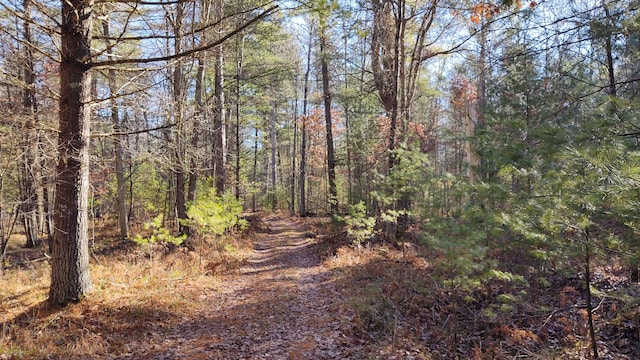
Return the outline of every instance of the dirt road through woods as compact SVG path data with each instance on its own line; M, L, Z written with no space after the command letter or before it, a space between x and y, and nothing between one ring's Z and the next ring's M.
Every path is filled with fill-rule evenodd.
M339 296L333 285L328 269L321 266L320 258L313 248L315 239L306 237L303 226L283 216L272 215L263 219L268 230L260 236L247 263L240 271L240 275L231 276L213 292L204 295L211 308L199 318L180 326L164 336L164 342L155 349L133 357L151 359L337 359L361 358L344 331L349 325L351 316L340 305Z

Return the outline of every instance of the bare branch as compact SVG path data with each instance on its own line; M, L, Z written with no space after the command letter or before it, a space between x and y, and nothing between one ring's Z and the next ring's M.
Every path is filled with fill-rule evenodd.
M175 123L171 123L165 125L153 128L137 130L128 131L124 132L119 132L91 134L91 138L98 137L104 137L121 136L125 136L138 134L151 132L161 130L168 129L173 127L177 125Z
M199 52L205 51L221 44L236 34L265 17L271 14L277 10L279 6L275 5L265 10L255 17L215 41L208 44L175 54L166 56L146 58L128 59L118 59L93 62L87 65L93 68L125 64L137 64L159 62L164 61L168 61L193 55Z
M153 40L151 39L171 39L177 36L184 36L187 34L181 34L177 35L173 34L169 35L161 34L150 34L152 35L138 36L111 36L97 35L93 37L94 39L105 40L128 41ZM217 26L226 20L237 16L250 13L261 8L263 6L259 6L253 8L227 15L216 21L188 31L187 33L190 35L197 34L201 33L213 27Z

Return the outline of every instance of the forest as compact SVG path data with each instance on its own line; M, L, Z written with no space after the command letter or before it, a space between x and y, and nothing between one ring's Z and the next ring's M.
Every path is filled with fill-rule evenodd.
M640 351L640 0L288 0L0 0L0 359L639 359Z

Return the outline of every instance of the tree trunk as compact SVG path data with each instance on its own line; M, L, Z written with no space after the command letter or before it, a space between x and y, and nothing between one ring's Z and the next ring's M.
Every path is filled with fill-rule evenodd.
M48 251L51 255L53 252L53 222L50 205L50 201L48 188L45 186L43 189L43 207L45 219L44 223L47 236Z
M235 135L235 195L236 199L240 199L240 176L241 166L240 162L241 158L240 123L240 103L241 99L240 88L240 82L242 77L244 48L244 35L240 34L236 39L237 56L236 67L236 112Z
M270 117L270 125L269 127L270 131L271 145L270 143L271 151L270 171L271 179L272 205L272 210L276 211L277 207L277 199L276 195L277 179L277 168L276 159L277 149L276 108L276 103L273 99L272 109Z
M480 159L477 154L472 140L475 134L477 125L479 121L478 114L478 104L477 99L472 99L467 96L465 99L466 114L465 119L465 134L466 138L465 145L465 149L468 169L467 170L470 183L477 183L479 180Z
M259 132L257 124L255 128L254 139L253 156L252 179L252 212L256 212L256 197L257 167L258 145L258 140Z
M585 244L585 270L586 304L588 319L589 336L591 341L591 345L593 353L593 359L599 359L597 340L593 319L593 307L591 301L592 301L591 284L590 278L591 274L591 248L589 232L588 228L584 230Z
M612 47L612 39L613 35L610 33L605 35L605 48L607 60L606 64L607 68L609 85L608 83L608 92L611 97L617 97L617 92L616 79L614 67L614 59ZM613 25L613 22L610 11L608 7L603 5L604 10L606 15L609 22L610 23L606 25Z
M189 227L184 223L187 218L186 199L186 193L185 189L187 182L185 170L186 166L185 151L185 136L183 107L184 95L184 76L181 63L179 61L175 66L173 73L173 103L174 119L177 129L175 136L175 152L176 156L175 173L176 188L175 191L175 201L178 225L180 234L189 234ZM174 52L178 55L181 51L182 39L180 35L182 31L182 23L184 16L184 4L176 3L175 17L173 25L174 35Z
M89 271L88 228L89 160L90 118L90 91L91 77L90 68L87 63L90 57L92 10L93 0L66 0L61 2L62 11L61 38L60 89L59 112L59 135L58 139L59 159L57 169L54 222L55 226L52 244L51 275L49 303L62 305L80 300L92 289Z
M26 45L25 50L25 63L23 72L25 87L23 91L23 109L26 120L26 135L24 141L24 157L22 167L22 182L20 191L22 204L21 207L22 219L26 237L26 247L31 248L38 246L38 205L39 201L38 196L37 186L39 179L39 165L38 154L39 140L37 126L37 109L35 95L35 77L33 59L33 52L30 46L32 43L30 24L30 0L23 0L24 15L23 26L23 34Z
M290 214L292 217L295 213L296 187L296 154L298 131L297 123L298 111L298 102L297 75L294 81L294 93L293 116L293 125L294 129L293 138L293 142L291 154L291 162L292 168L291 173L290 196Z
M223 54L221 46L217 46L214 50L214 56L215 60L214 67L214 95L216 103L214 118L214 152L215 184L217 194L221 195L225 192L226 176L225 168L226 162L226 130L225 119L224 96Z
M301 148L300 150L301 154L299 187L300 191L299 202L299 214L303 217L307 215L306 200L306 188L305 184L307 179L306 174L306 158L307 140L306 127L308 112L308 103L309 81L311 66L311 53L313 29L309 28L309 39L307 57L307 68L305 73L304 82L303 107L303 118L301 132Z
M326 48L327 47L326 40L326 29L322 28L322 31L320 35L320 45L321 67L323 91L324 103L326 140L327 146L327 165L329 188L329 192L330 212L334 215L338 213L338 203L335 170L336 163L335 159L333 139L332 128L331 101L332 99L329 84L329 80L328 59L329 55Z
M203 96L204 90L205 59L206 54L201 54L198 58L197 62L198 64L195 85L195 94L196 112L194 117L193 132L191 140L190 170L189 177L187 195L187 201L191 203L195 202L198 176L198 169L196 151L198 147L200 122L205 112L204 107Z
M347 181L347 200L348 204L353 204L353 190L352 181L353 177L352 174L351 145L350 122L350 101L346 98L344 109L345 118L346 152ZM349 50L348 45L348 38L344 37L343 47L344 45L344 62L343 66L344 86L345 94L348 93L349 86L348 75L348 62L347 55ZM345 23L343 31L347 32L348 28Z
M117 199L118 217L119 221L120 233L121 238L128 239L128 214L126 202L126 186L124 172L124 165L122 139L119 135L114 138L115 156ZM122 131L122 126L118 108L116 105L117 86L116 81L116 74L115 69L110 68L108 72L108 79L109 91L111 98L111 117L112 123L116 131ZM109 19L108 15L104 15L102 19L102 29L103 35L107 38L110 36ZM108 39L106 44L107 48L112 47ZM108 59L113 59L113 55L108 55Z

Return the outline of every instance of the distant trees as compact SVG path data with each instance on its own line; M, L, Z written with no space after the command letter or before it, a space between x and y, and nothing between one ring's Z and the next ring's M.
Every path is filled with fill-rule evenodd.
M130 113L121 99L142 94L133 80L144 77L134 75L119 86L117 72L122 70L143 75L150 83L159 82L162 68L142 67L138 64L175 62L172 79L175 104L172 119L159 124L155 119L145 125L152 128L176 129L176 152L178 156L176 192L178 219L186 219L186 196L186 181L193 151L186 147L193 143L186 138L185 110L188 91L183 61L200 52L217 47L236 33L270 14L276 8L262 9L258 6L234 12L221 12L222 4L218 4L219 14L215 20L187 22L186 11L201 17L197 10L206 8L209 3L183 2L178 4L123 2L99 5L82 0L60 2L60 13L38 2L24 0L21 5L3 2L5 13L18 18L23 25L21 33L17 28L5 27L4 31L15 41L12 45L22 47L21 64L16 64L20 76L13 82L21 93L24 124L19 187L23 222L29 246L37 245L38 228L44 228L46 193L39 184L43 184L40 168L44 163L39 156L41 150L39 133L43 128L37 118L36 73L39 69L33 59L36 52L59 61L59 100L58 164L55 170L54 230L52 239L50 303L58 304L80 300L90 289L88 240L89 216L99 204L94 181L97 173L90 173L89 159L92 154L90 125L97 98L106 95L111 105L108 112L112 122L106 134L115 133L113 147L102 146L102 150L113 149L116 162L115 189L121 236L128 236L128 218L131 213L126 207L124 136L148 131L143 128L128 129L125 121ZM174 22L173 33L166 36L160 22L148 21L146 27L136 24L137 19L161 14L164 6ZM47 46L38 46L40 40L59 32L60 53L55 53ZM233 18L237 22L220 35L205 38L203 34L213 28L223 30L222 22ZM149 46L165 40L170 50L164 54L155 53ZM131 180L134 175L130 164L128 174L131 205L134 186ZM17 92L9 91L6 95L17 98ZM96 13L101 16L99 22L92 22ZM92 43L94 37L101 41L99 46ZM142 111L143 117L147 118L151 111ZM98 109L98 119L105 113ZM3 59L6 64L9 58L4 53ZM99 82L105 78L106 88ZM134 64L137 68L122 68ZM43 79L39 84L44 84L50 79ZM225 130L218 124L218 132ZM61 24L54 30L54 23Z

